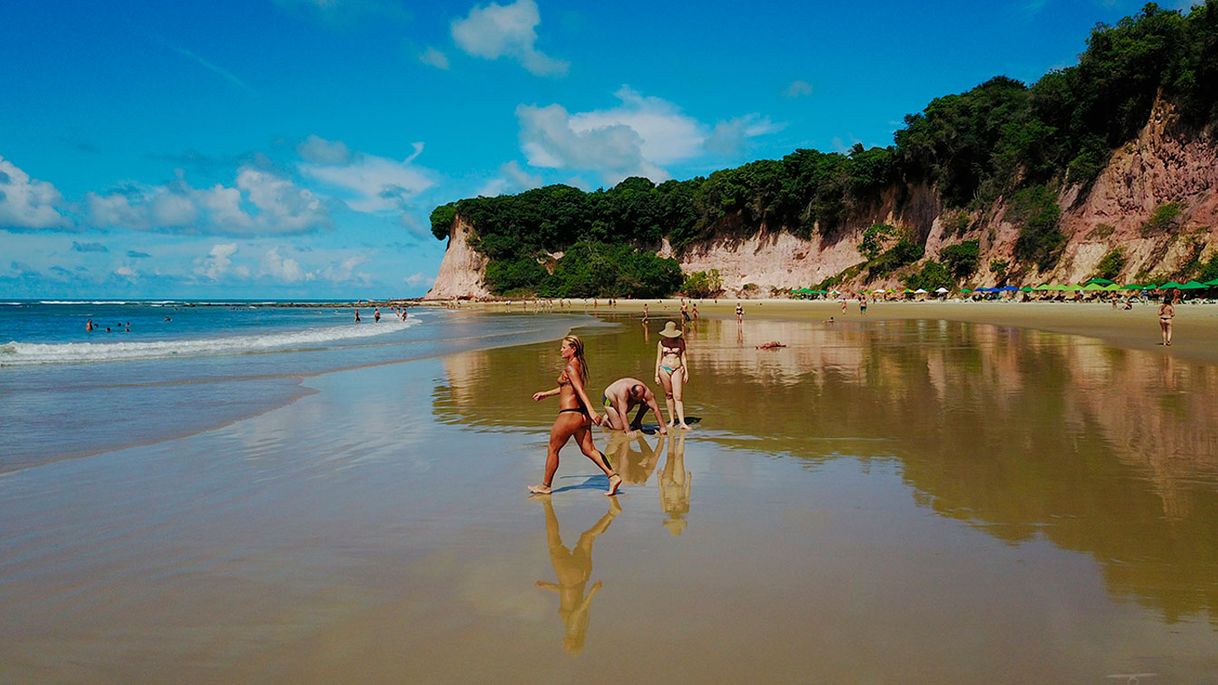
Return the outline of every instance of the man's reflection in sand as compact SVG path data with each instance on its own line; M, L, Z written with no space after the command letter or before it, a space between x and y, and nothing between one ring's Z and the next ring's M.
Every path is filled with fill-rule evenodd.
M622 477L625 484L636 485L645 485L658 464L658 449L652 449L642 431L633 431L631 435L618 431L611 432L605 451L614 467ZM636 445L638 449L631 449Z
M684 460L685 444L685 435L679 434L672 438L668 445L667 459L660 477L659 489L661 505L668 516L663 525L674 536L680 535L687 526L686 515L690 509L691 484L692 476L685 468ZM662 436L656 448L658 453L666 440Z
M609 510L594 525L582 534L574 547L569 550L563 545L559 529L559 524L550 496L541 497L545 513L548 548L558 582L537 581L536 586L558 592L560 597L559 613L565 625L564 649L571 653L579 653L583 648L589 621L589 610L592 599L602 586L600 580L595 583L586 595L585 588L592 571L592 546L598 536L606 531L613 520L622 510L617 497L609 498Z

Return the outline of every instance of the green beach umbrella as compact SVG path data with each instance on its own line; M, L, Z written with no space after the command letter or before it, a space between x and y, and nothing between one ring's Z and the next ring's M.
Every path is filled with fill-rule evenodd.
M1081 290L1086 291L1099 291L1104 290L1105 286L1101 284L1094 282L1090 282L1086 285L1081 287Z
M1113 284L1113 281L1105 278L1100 277L1096 277L1086 281L1086 285L1097 284L1104 286Z
M1166 289L1177 288L1177 289L1182 287L1182 284L1178 283L1174 281L1169 282L1164 284L1159 288Z
M1082 287L1076 284L1066 284L1061 287L1061 290L1065 291L1069 291L1076 292L1082 290Z
M972 291L971 289L967 288L961 288L960 291L962 293L971 293Z
M1047 291L1052 289L1049 284L1041 284L1031 288L1035 291Z
M1034 288L1030 286L1024 286L1019 289L1023 292L1031 292L1035 289Z
M1105 286L1102 290L1112 292L1121 290L1123 288L1118 284L1112 283Z
M1205 285L1210 286L1218 286L1218 278L1205 282Z
M1206 285L1194 280L1192 280L1180 286L1180 289L1191 290L1200 289L1204 289L1207 287Z
M1139 290L1143 289L1143 286L1136 284L1127 284L1129 285L1120 286L1120 290Z

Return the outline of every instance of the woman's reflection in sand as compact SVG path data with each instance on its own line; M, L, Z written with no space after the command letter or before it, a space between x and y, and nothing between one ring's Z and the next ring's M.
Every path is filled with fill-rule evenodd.
M558 592L560 597L559 614L565 624L564 649L571 653L579 653L583 648L589 621L589 610L592 599L602 586L600 581L595 582L590 591L585 594L585 588L592 571L592 546L598 536L606 531L613 520L622 510L617 498L610 498L609 509L594 525L582 534L574 547L569 550L563 545L559 529L559 524L550 496L540 497L545 511L547 539L550 556L558 582L537 581L536 586Z
M644 486L655 469L658 462L658 451L660 442L654 450L646 440L643 431L636 431L630 436L623 432L615 431L610 435L607 447L605 449L616 469L622 477L625 484ZM637 445L637 450L630 449Z
M668 446L667 459L660 477L659 489L661 505L668 516L663 525L674 536L680 535L687 526L686 516L690 509L691 484L692 476L684 467L685 437L682 433L674 436ZM665 440L662 436L655 451L659 452Z

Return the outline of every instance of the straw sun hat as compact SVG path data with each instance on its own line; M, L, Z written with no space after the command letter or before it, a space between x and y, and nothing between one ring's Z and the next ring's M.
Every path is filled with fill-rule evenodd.
M682 331L677 328L675 322L668 321L665 325L663 330L659 332L660 335L665 337L672 338L680 337L682 335Z

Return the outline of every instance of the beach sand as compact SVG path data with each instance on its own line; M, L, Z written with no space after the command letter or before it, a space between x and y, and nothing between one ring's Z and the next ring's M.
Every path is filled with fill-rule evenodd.
M870 301L867 315L860 314L857 300L849 300L846 315L841 313L839 300L806 301L786 299L705 300L687 299L688 304L697 303L700 315L709 318L733 318L737 301L744 307L746 322L757 318L819 321L833 317L839 320L901 320L924 319L957 321L1010 326L1098 338L1116 346L1132 349L1157 349L1161 340L1157 316L1159 301L1137 303L1132 310L1113 309L1110 304L1085 302L1008 302L951 300L897 301ZM1176 306L1172 348L1164 351L1182 359L1218 364L1218 305L1185 303ZM565 307L554 307L553 311L579 310L590 313L641 316L643 303L648 304L651 319L679 320L681 299L666 298L653 300L617 300L615 307L609 307L606 300L564 299ZM456 302L461 309L488 311L525 311L539 303L556 301L515 301L510 302Z
M606 479L571 446L564 451L554 496L530 499L524 489L540 477L554 402L533 403L528 394L552 386L559 370L556 340L323 374L302 381L309 393L287 406L192 436L19 471L0 477L0 682L859 682L1098 681L1117 674L1154 673L1166 681L1202 682L1218 670L1218 418L1213 403L1218 367L1185 358L1187 347L1139 350L1051 331L1109 311L1074 305L875 305L874 314L823 325L835 306L746 302L746 326L714 316L689 331L691 376L687 411L704 419L689 435L595 438L626 477L616 504L601 494ZM588 344L593 394L619 375L651 380L660 316L653 309L652 327L644 331L631 313L608 316L611 325L576 329ZM944 320L937 311L997 317L1044 311L1035 329ZM1152 310L1112 313L1112 336L1135 336ZM787 349L757 351L767 339L782 339Z

